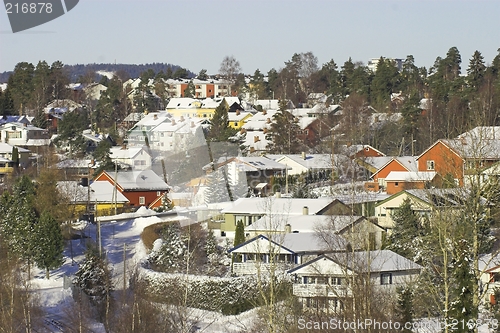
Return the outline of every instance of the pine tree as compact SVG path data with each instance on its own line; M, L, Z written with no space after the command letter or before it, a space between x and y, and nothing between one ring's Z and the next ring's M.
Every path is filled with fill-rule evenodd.
M419 250L421 247L420 242L422 241L421 237L424 233L424 228L420 219L415 213L412 208L412 205L410 199L405 199L401 204L398 209L393 212L391 216L394 222L394 226L390 238L390 242L389 249L411 260L419 260Z
M232 137L238 131L229 126L229 122L228 117L229 106L225 99L220 103L217 107L211 120L211 126L209 131L208 136L209 141L219 142L223 142L227 141L229 137Z
M237 246L245 242L244 227L242 220L238 220L236 226L234 242L234 246Z
M478 311L477 307L474 307L473 297L474 291L478 282L477 277L473 274L471 264L473 258L469 258L469 253L471 252L471 248L466 240L458 240L454 249L454 259L452 263L452 276L454 281L453 298L451 305L449 318L452 318L460 323L456 328L455 332L475 332L474 325L468 327L467 323L477 323Z
M412 323L414 319L414 315L415 313L413 301L414 295L413 290L408 286L403 287L397 287L397 299L396 314L400 323ZM402 332L406 333L410 333L413 331L410 329L404 328Z
M34 231L35 237L34 241L36 245L34 249L35 253L34 261L38 267L46 270L46 278L49 279L49 270L60 267L64 261L63 257L64 241L60 227L57 221L47 212L43 212L38 222L35 226Z
M99 314L99 318L102 322L106 319L110 304L112 300L111 295L113 287L111 272L106 264L105 259L100 256L96 247L89 247L85 254L85 258L75 275L74 283L78 287L88 296L91 302L97 309Z
M298 124L298 119L289 112L290 111L283 110L276 112L273 116L273 120L271 127L266 135L266 139L270 141L267 147L269 152L279 154L295 154L303 151L303 145L299 138L301 131L300 127ZM281 106L280 109L284 109Z
M161 238L155 241L155 247L148 257L148 261L152 266L161 271L180 272L184 267L184 265L188 251L186 244L182 238L180 226L176 223L167 226L162 233Z
M207 175L207 188L205 194L205 204L231 201L230 196L228 192L227 175L225 178L224 174L225 171L223 166Z

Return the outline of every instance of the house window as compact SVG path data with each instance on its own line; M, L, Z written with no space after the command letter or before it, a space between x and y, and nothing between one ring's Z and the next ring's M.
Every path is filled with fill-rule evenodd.
M340 277L332 277L331 280L331 284L334 285L342 285L342 278Z
M157 191L157 196L161 196L161 191Z
M139 203L140 205L144 205L145 203L145 197L141 197L143 196L139 197Z
M434 170L435 168L435 164L434 160L428 160L427 163L427 170Z
M380 275L380 279L381 285L387 285L392 284L392 273L383 273Z
M395 187L398 187L399 183L397 182L395 182Z

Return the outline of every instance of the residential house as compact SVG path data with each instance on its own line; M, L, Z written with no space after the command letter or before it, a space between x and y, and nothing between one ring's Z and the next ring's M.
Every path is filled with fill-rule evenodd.
M265 215L273 215L277 214L290 216L299 215L332 215L336 213L339 207L338 201L328 198L320 198L314 199L267 197L266 198L253 197L249 198L241 198L231 203L231 206L224 208L221 212L224 216L224 222L220 224L221 234L228 236L234 235L237 222L241 220L246 227L255 222Z
M429 216L435 212L445 209L451 209L456 210L463 207L464 198L468 193L465 189L459 188L449 188L445 189L437 188L429 189L411 189L401 191L376 204L375 209L375 213L378 220L378 224L383 227L391 230L395 224L392 218L392 213L400 207L404 200L408 199L411 203L412 209L416 214L422 217ZM483 205L488 205L487 200L482 200Z
M496 305L498 302L498 294L497 294L500 289L500 258L496 255L488 254L484 254L479 259L479 263L478 267L481 274L479 280L480 288L483 292L482 299L482 303L489 305Z
M69 203L71 206L74 218L78 218L85 214L91 213L98 217L103 216L115 215L115 213L122 213L128 205L129 200L109 182L101 182L83 183L76 181L59 181L57 184L57 188L69 199Z
M6 176L11 174L14 172L15 162L14 162L11 160L1 157L0 158L0 183L3 183Z
M429 188L435 184L438 184L438 178L436 172L432 171L414 172L396 171L392 171L385 177L386 189L386 193L391 195L399 192L405 189L422 189Z
M219 169L221 167L225 167L230 185L235 186L242 183L252 191L255 195L266 196L270 194L274 194L275 189L271 189L271 184L273 177L280 175L284 175L286 171L286 166L264 157L251 157L223 157L216 162L215 169ZM212 166L210 164L202 168L208 172L212 172Z
M353 306L353 298L360 297L369 290L381 297L395 297L397 287L402 287L412 283L417 279L422 267L414 262L388 250L371 251L341 252L321 255L288 271L288 274L292 276L293 284L293 294L298 297L304 309L309 310L339 313ZM350 283L354 279L357 283Z
M480 126L458 136L457 138L448 140L438 140L418 157L419 171L436 171L444 181L452 182L460 186L472 181L474 177L480 176L482 170L491 166L500 161L500 126Z
M72 159L68 159L60 161L56 164L56 168L60 170L63 174L65 180L80 180L83 178L90 179L94 171L99 167L99 163L89 159L82 159L78 160Z
M260 234L264 235L268 235L280 233L315 233L319 234L323 232L329 235L333 233L341 236L350 242L353 247L360 249L380 249L385 238L385 229L379 226L363 216L341 215L296 215L292 216L276 214L264 216L253 223L245 227L245 233L246 237L253 237Z
M365 189L371 191L377 191L386 189L386 179L390 172L418 172L418 167L416 157L412 156L397 156L399 157L381 158L374 158L372 157L364 159L358 160L360 164L361 163L369 163L374 160L379 161L385 161L385 163L381 166L373 173L371 177L372 181L365 183Z
M228 251L232 256L237 258L232 267L232 272L236 275L252 275L258 272L265 273L272 269L279 271L284 271L320 255L326 253L331 253L337 251L345 251L348 246L348 242L339 235L330 235L334 240L329 244L313 233L287 233L285 234L259 235L233 248Z
M203 119L197 118L185 118L182 116L179 118L171 117L170 119L163 122L150 130L150 146L152 150L163 152L172 152L176 153L189 151L188 150L192 147L207 145L203 132L203 127L206 123Z
M123 168L131 169L136 170L143 170L150 169L152 164L152 158L149 151L146 146L138 147L140 146L134 147L119 146L117 147L110 147L110 157L113 162L119 164Z
M228 118L229 126L235 129L240 129L244 125L247 120L251 118L253 114L250 112L246 112L238 110L234 111L236 112L229 112L228 114Z
M164 182L162 178L157 175L151 170L138 170L124 171L120 170L116 172L116 187L129 201L130 205L135 207L144 206L148 207L151 204L165 193L170 191L170 187ZM101 181L106 181L114 185L115 185L115 173L103 171L95 179L96 182Z
M265 156L272 159L276 162L280 163L286 166L287 174L292 175L311 174L319 180L323 180L330 179L332 170L332 154L308 154L304 152L300 154L274 155Z
M8 143L12 145L24 147L33 147L46 146L50 145L50 139L48 131L25 123L8 123L0 126L0 142Z
M31 153L28 149L25 149L21 147L17 147L0 141L0 157L12 161L20 167L25 169L30 164L29 160ZM17 151L17 160L14 162L15 156L13 156L15 148Z

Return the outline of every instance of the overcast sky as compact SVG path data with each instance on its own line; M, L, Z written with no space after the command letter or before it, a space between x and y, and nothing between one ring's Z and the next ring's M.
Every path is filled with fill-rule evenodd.
M500 47L500 0L494 0L320 0L81 0L76 7L61 17L42 25L23 32L12 33L5 8L0 9L0 72L13 70L17 62L26 61L35 64L41 59L50 63L60 59L64 64L117 63L138 64L162 62L178 65L197 73L206 68L209 74L218 73L223 56L232 55L239 61L244 73L253 74L256 69L266 73L272 68L279 69L296 53L311 51L317 57L320 66L332 59L340 66L350 57L365 64L371 57L403 58L410 54L414 56L417 66L431 67L438 56L444 58L450 47L456 46L462 57L462 71L465 72L474 50L480 50L487 64L492 62Z

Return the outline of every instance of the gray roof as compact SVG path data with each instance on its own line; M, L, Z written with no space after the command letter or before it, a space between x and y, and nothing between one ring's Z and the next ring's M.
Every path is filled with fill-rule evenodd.
M315 199L303 198L279 198L271 197L263 198L256 197L252 198L240 198L235 201L232 206L222 210L222 213L244 214L255 215L277 214L302 215L304 207L308 207L308 211L309 215L315 215L332 203L334 199L328 198L319 198Z
M125 190L134 191L144 190L148 191L161 190L168 190L170 187L166 184L162 178L157 175L154 171L150 170L133 170L129 171L119 171L117 174L117 184ZM114 171L107 174L112 179L114 179Z
M372 273L379 272L392 272L414 270L419 270L423 267L414 262L396 253L389 250L378 250L374 251L339 252L321 256L312 260L287 272L291 273L315 262L320 259L325 258L351 270L357 272L368 272Z

